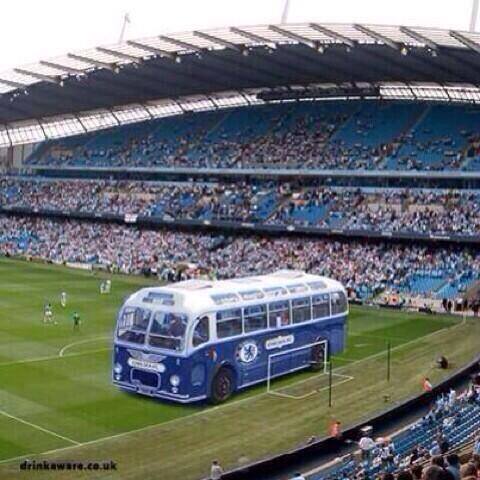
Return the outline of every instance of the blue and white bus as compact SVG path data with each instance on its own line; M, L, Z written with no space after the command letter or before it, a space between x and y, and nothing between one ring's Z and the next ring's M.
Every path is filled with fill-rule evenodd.
M344 348L348 307L346 292L340 283L331 279L289 269L267 275L218 281L191 280L160 287L144 288L129 297L120 310L114 340L113 383L124 389L150 396L185 403L208 399L215 404L228 399L235 391L266 380L306 368L323 368L327 355L339 353Z

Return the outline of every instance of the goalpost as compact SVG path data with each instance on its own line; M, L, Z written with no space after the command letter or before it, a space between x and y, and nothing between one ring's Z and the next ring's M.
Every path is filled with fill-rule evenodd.
M291 372L312 366L316 364L319 367L317 372L319 376L327 374L328 356L328 340L320 340L320 341L270 354L268 357L267 376L267 393L281 397L300 400L308 397L318 392L318 389L314 389L306 393L299 395L294 395L280 391L283 389L276 390L272 389L272 379L279 377L285 372L275 373L274 367L282 362L297 361L298 365L290 369ZM295 386L307 382L312 381L312 376L294 383ZM319 362L314 362L314 357L318 357Z

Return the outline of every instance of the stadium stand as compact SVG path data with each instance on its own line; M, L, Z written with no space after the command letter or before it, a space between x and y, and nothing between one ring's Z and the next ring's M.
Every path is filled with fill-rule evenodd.
M374 447L360 459L355 455L348 455L319 473L308 477L312 480L343 480L372 479L383 478L381 474L405 472L418 465L427 468L426 462L431 462L438 465L443 454L448 459L447 453L455 451L472 441L480 441L478 434L480 426L480 389L472 383L467 389L459 394L454 390L439 396L427 414L420 419L389 438L378 438L374 443ZM446 461L445 467L449 466Z
M205 234L147 230L123 225L23 217L1 216L0 252L9 255L27 255L55 262L83 262L95 264L125 273L155 272L164 277L171 272L178 271L178 265L193 264L192 270L181 270L181 278L205 275L221 278L235 277L273 271L279 268L292 268L310 271L339 279L350 291L351 295L362 298L386 291L406 292L434 298L455 295L462 286L466 286L479 278L480 258L477 250L464 247L434 248L385 243L375 244L363 242L284 238L242 237L225 237ZM457 280L459 272L465 272L461 280ZM448 283L457 288L444 289Z
M252 222L276 225L299 225L324 228L342 228L346 230L358 230L404 232L427 234L458 234L474 236L480 233L480 219L477 213L480 208L480 195L476 190L458 191L447 190L359 188L295 187L285 183L261 182L248 183L244 182L146 182L91 180L54 180L35 178L24 179L12 177L0 180L0 206L76 212L119 214L131 213L151 217L161 217L167 215L175 219L212 219L236 222Z
M480 112L477 107L453 105L432 105L413 103L363 101L359 102L304 102L298 105L282 104L232 109L227 111L194 113L111 129L100 133L47 142L35 150L27 161L29 165L67 166L138 167L159 167L268 168L362 169L435 170L477 170L478 156L475 152Z

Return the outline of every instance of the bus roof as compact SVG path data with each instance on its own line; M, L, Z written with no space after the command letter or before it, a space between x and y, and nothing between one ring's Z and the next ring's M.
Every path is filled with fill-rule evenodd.
M228 307L233 308L238 305L254 302L259 303L278 300L293 295L306 295L326 293L345 290L339 282L329 278L293 270L281 270L270 274L215 281L197 279L184 281L159 287L145 288L137 292L128 299L126 303L146 307L155 305L156 307L165 306L172 310L196 314Z

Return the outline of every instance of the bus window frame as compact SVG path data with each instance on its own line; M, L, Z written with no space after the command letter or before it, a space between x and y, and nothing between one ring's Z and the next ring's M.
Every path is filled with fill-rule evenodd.
M289 300L276 300L278 301L271 302L267 304L268 316L268 330L274 330L282 328L290 327L292 325L291 312L291 306ZM278 312L288 312L288 323L285 325L278 325L278 318L276 318L276 325L271 327L270 318L270 314L272 313L274 314ZM277 303L285 303L286 308L271 310L271 306Z
M245 336L244 328L243 315L243 307L233 307L229 308L225 308L220 310L216 310L214 315L215 331L215 339L218 341L228 341L228 340ZM224 337L219 337L218 332L218 319L217 314L227 311L232 311L234 310L239 310L240 312L241 329L241 333L236 335L232 335ZM232 320L239 317L232 317L222 320Z
M256 304L248 305L242 308L242 329L244 335L254 334L258 332L261 332L269 330L269 317L268 304L264 303L258 304L257 302ZM246 322L244 319L261 315L265 316L266 324L266 328L253 330L246 332ZM245 309L252 309L256 307L263 308L263 312L256 314L251 314L245 315Z
M202 348L206 345L211 344L213 339L212 318L212 313L205 313L197 316L195 320L193 321L188 333L189 340L188 343L189 349L196 350ZM206 318L208 323L208 339L204 342L198 345L194 345L194 333L196 328L200 322L200 321Z

